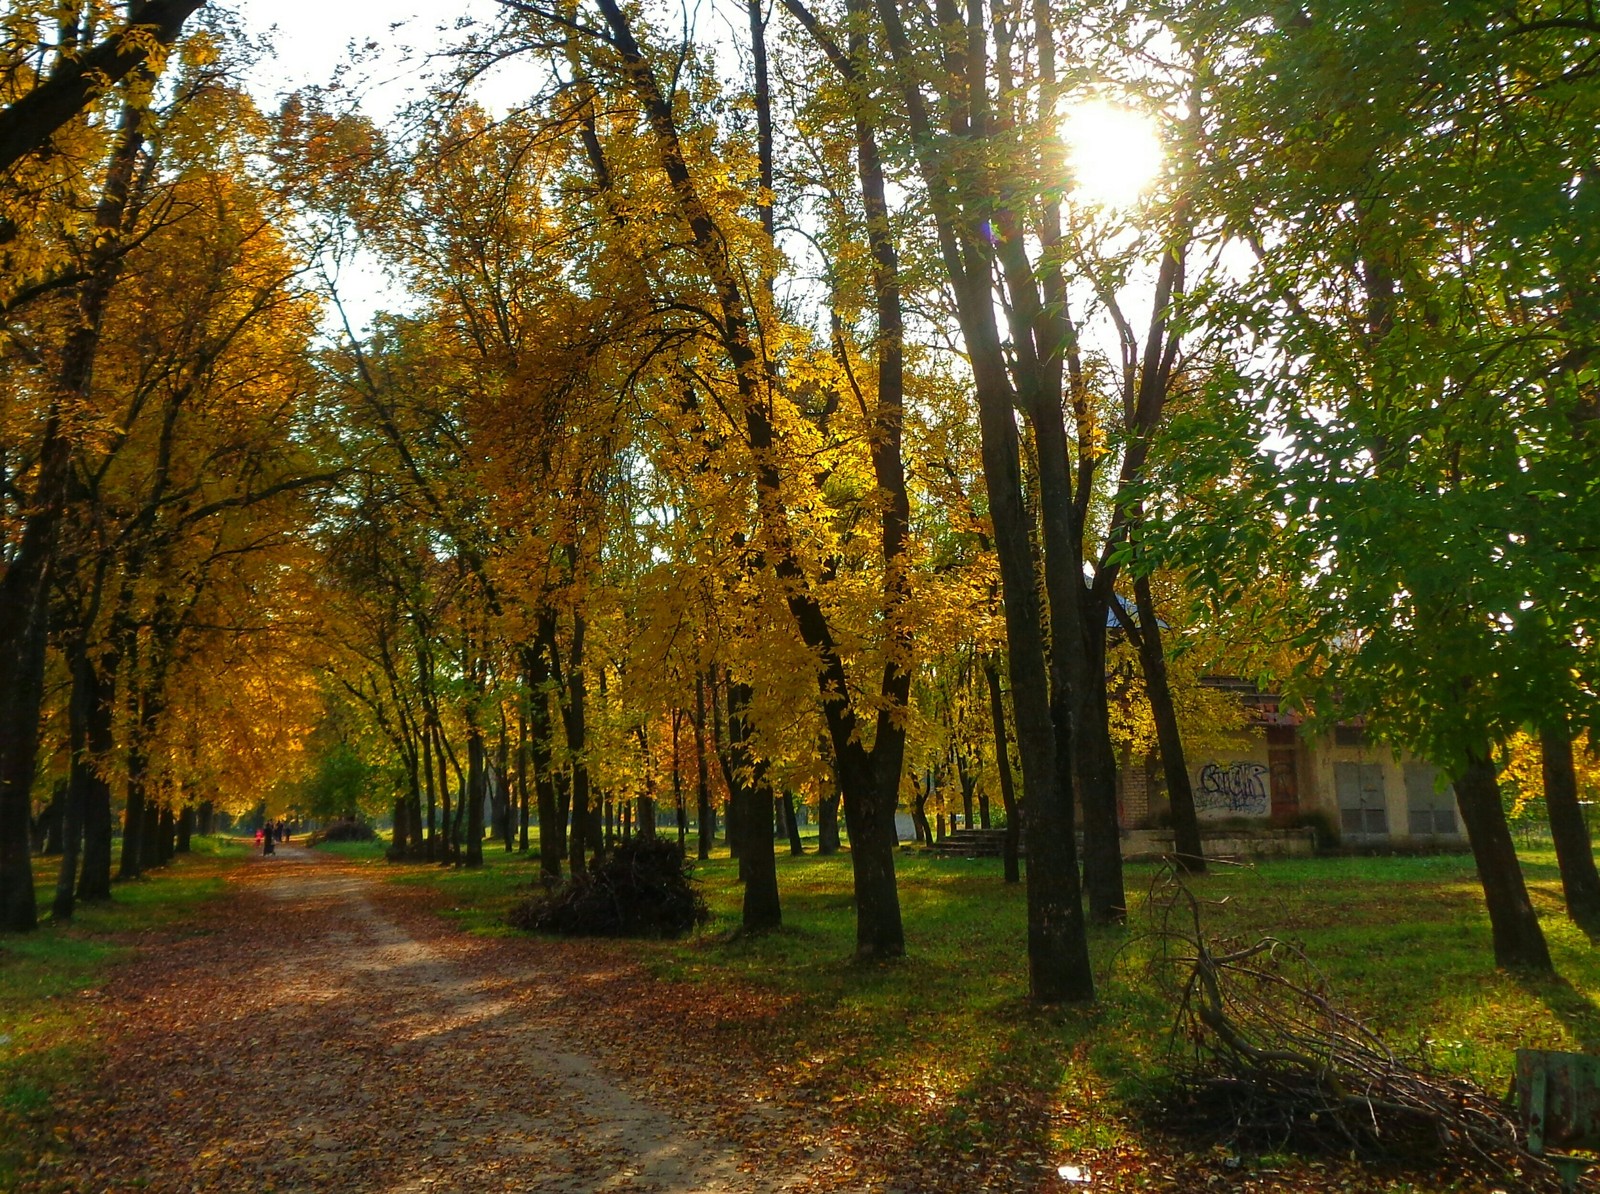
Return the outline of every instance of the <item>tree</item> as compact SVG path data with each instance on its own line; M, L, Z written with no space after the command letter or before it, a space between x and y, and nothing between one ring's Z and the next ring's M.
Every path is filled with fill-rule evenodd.
M1564 73L1571 30L1519 10L1489 20L1473 5L1455 5L1419 24L1399 6L1314 16L1241 31L1239 69L1220 87L1222 199L1230 228L1257 256L1249 280L1210 313L1258 335L1258 351L1213 380L1213 394L1236 391L1230 426L1211 442L1233 442L1223 457L1207 458L1195 437L1186 488L1203 502L1166 510L1170 527L1208 526L1205 553L1184 556L1220 611L1237 604L1262 575L1281 576L1294 592L1272 618L1304 651L1290 689L1323 718L1361 713L1377 731L1437 762L1452 778L1486 897L1498 964L1548 971L1550 961L1507 831L1496 780L1495 750L1523 724L1590 723L1595 715L1585 611L1572 582L1594 574L1586 553L1596 525L1593 439L1580 429L1594 398L1582 372L1596 331L1586 295L1597 247L1578 227L1596 189L1569 166L1594 154L1593 91ZM1260 428L1276 428L1274 450L1259 450ZM1466 129L1495 129L1494 136L1459 136Z

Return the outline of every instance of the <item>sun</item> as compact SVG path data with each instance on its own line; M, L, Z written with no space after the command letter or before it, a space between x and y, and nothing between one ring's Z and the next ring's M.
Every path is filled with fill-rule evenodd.
M1154 121L1143 113L1099 99L1081 102L1065 110L1061 131L1068 148L1067 159L1072 193L1077 200L1098 206L1117 207L1131 205L1159 173L1163 151Z

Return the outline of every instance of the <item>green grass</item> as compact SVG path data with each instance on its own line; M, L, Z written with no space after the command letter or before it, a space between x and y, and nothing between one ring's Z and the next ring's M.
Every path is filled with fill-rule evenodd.
M724 855L696 867L714 915L712 925L685 942L639 943L637 951L656 975L718 990L732 978L790 999L794 1010L774 1032L772 1054L800 1056L807 1083L822 1103L842 1101L863 1129L890 1123L920 1146L968 1151L1028 1132L1057 1153L1107 1145L1138 1131L1129 1114L1165 1057L1172 1011L1150 984L1153 866L1129 865L1130 926L1093 930L1091 945L1099 996L1094 1006L1038 1010L1027 1002L1024 891L1002 884L998 860L939 860L908 849L896 864L909 956L888 966L855 964L849 857L778 857L785 929L750 939L736 934L740 896L735 867ZM1561 978L1533 979L1494 970L1487 920L1470 855L1265 861L1249 867L1219 867L1194 883L1208 934L1249 939L1275 935L1303 947L1342 1004L1363 1017L1403 1051L1424 1047L1437 1065L1503 1092L1517 1046L1600 1051L1600 954L1564 916L1553 852L1536 848L1525 853L1524 866ZM493 848L482 871L405 868L397 880L438 885L448 894L448 912L471 932L503 934L503 911L536 878L537 862ZM991 1112L1009 1091L1043 1092L1057 1112L1047 1120L996 1122Z
M379 838L371 841L356 841L322 842L313 847L317 853L358 860L382 861L388 845L387 839Z
M80 904L72 922L59 924L46 920L35 933L0 935L0 1189L10 1188L31 1165L31 1157L49 1142L52 1108L62 1096L91 1082L98 1067L100 1034L95 1029L98 1008L92 997L111 980L116 965L129 955L128 941L134 934L173 925L191 916L195 908L221 891L227 870L245 855L243 839L195 837L191 854L134 882L116 884L110 904ZM40 908L48 910L53 900L57 859L34 859Z

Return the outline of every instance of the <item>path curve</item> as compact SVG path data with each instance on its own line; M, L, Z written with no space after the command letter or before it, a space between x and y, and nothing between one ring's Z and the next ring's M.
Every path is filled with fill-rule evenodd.
M492 950L430 916L405 915L404 896L364 875L360 866L290 846L241 869L220 930L157 940L105 996L112 1024L107 1099L88 1122L72 1126L74 1153L43 1188L168 1191L367 1191L394 1194L510 1190L571 1194L774 1194L803 1185L807 1174L789 1168L782 1183L751 1173L757 1166L737 1148L615 1079L567 1034L562 984L534 950Z

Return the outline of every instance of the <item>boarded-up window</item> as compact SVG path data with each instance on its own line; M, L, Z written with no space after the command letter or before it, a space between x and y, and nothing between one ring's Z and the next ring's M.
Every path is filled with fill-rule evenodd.
M1408 827L1411 837L1459 836L1453 787L1445 786L1441 791L1437 786L1437 769L1427 763L1407 763L1404 769L1408 814Z
M1346 839L1377 838L1387 837L1389 832L1382 767L1377 764L1335 763L1335 787L1340 811L1341 833Z

